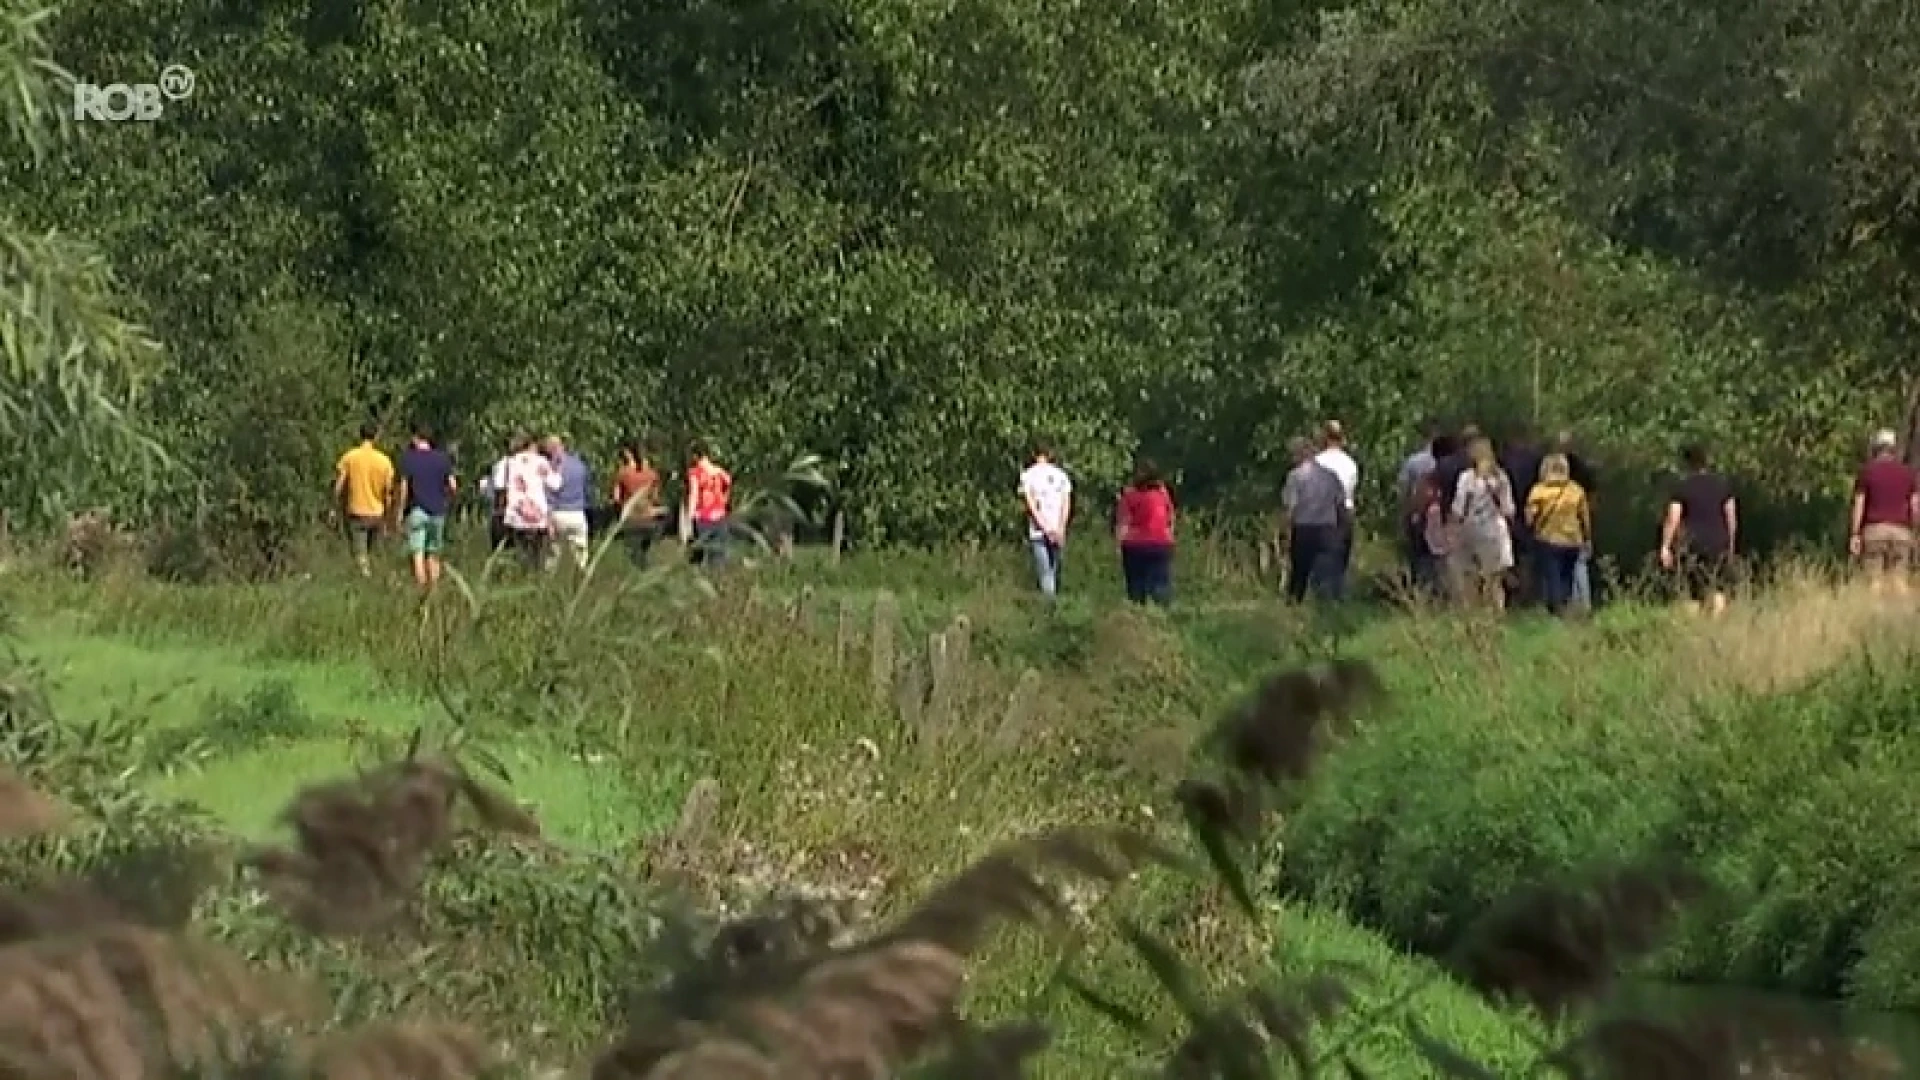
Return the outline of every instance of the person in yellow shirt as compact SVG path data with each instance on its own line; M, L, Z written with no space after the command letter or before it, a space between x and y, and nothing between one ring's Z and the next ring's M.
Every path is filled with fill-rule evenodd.
M1590 549L1592 541L1591 505L1586 490L1571 478L1570 462L1566 455L1556 452L1542 460L1540 479L1529 492L1524 511L1525 517L1535 537L1538 571L1549 610L1557 615L1564 612L1572 600L1576 571L1580 560Z
M375 538L383 534L392 502L395 468L391 459L374 445L379 430L372 423L360 428L360 444L343 454L338 461L333 491L344 519L354 560L363 576L371 575L371 551Z

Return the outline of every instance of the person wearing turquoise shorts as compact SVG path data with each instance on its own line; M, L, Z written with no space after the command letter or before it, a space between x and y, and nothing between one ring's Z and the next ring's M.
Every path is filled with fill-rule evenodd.
M457 486L453 464L447 453L432 444L430 433L424 425L416 425L411 446L403 453L399 466L404 523L415 582L423 589L431 589L439 580L445 543L446 517Z

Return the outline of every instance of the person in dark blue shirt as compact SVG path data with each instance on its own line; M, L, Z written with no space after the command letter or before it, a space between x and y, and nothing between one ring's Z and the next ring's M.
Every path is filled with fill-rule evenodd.
M416 425L411 443L402 456L398 468L405 528L415 581L424 589L436 585L441 573L446 531L446 520L457 485L453 463L445 452L433 445L430 432L425 425Z

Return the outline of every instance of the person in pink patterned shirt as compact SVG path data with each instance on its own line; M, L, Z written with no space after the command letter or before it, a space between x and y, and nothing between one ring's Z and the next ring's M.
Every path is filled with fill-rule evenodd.
M554 528L549 498L561 485L560 473L549 458L540 452L532 436L516 434L513 454L501 464L495 489L509 541L527 566L549 569L554 565L552 540Z

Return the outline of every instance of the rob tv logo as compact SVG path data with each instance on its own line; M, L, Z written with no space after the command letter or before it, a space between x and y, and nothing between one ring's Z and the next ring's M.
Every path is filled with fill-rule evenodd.
M145 122L157 120L164 114L167 103L185 100L194 93L196 81L194 72L184 65L172 64L163 69L157 83L122 83L98 84L76 81L74 85L74 119L118 122L130 120Z

